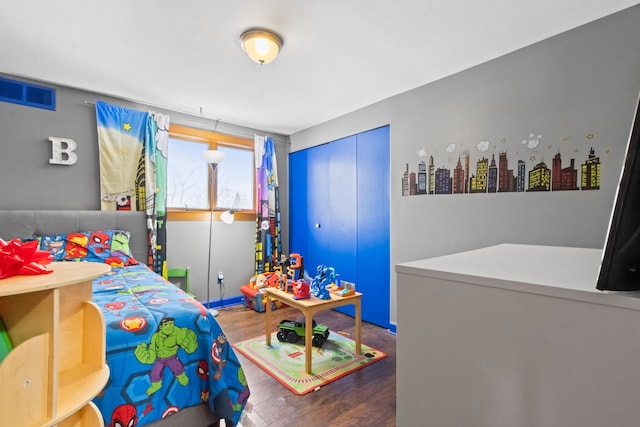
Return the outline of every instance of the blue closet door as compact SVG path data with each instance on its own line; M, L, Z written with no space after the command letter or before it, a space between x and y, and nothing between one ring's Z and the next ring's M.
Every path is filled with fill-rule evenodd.
M357 200L358 210L357 233L357 288L363 292L362 303L362 318L369 322L385 327L389 327L390 315L390 206L389 153L390 147L389 126L366 131L357 135Z
M323 265L333 267L340 278L355 282L357 273L356 257L357 251L357 210L356 187L356 141L354 136L290 154L289 161L290 196L290 251L299 253L303 256L305 269L312 278L316 275L318 266Z
M323 265L333 267L340 278L352 281L356 279L357 267L355 261L357 253L357 210L356 187L356 137L349 137L309 149L307 155L308 184L307 197L307 248L305 263L310 276L316 276L318 266Z
M311 277L316 276L319 264L334 267L340 279L355 283L358 290L363 292L362 315L365 320L388 328L389 324L389 136L388 126L290 154L289 159L290 202L289 207L291 252L299 252L304 257L305 269ZM335 309L353 316L354 312L353 305Z
M307 217L307 191L308 187L307 172L307 156L308 150L303 150L289 154L289 244L290 253L299 253L306 258L307 238L308 232Z

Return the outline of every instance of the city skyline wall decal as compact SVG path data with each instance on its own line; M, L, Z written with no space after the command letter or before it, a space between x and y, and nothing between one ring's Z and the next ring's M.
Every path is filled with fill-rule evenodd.
M551 159L551 165L547 164L540 152L540 146L543 138L542 134L530 133L514 151L514 163L510 164L506 139L502 138L500 146L492 146L492 152L488 153L491 144L487 141L481 141L474 146L478 154L474 164L469 150L458 144L448 144L444 157L452 167L436 166L438 160L423 148L416 152L418 159L412 171L408 162L402 176L402 196L430 194L464 194L483 193L600 190L601 168L600 155L596 155L594 133L588 133L583 144L569 146L569 138L563 138L561 143L564 147L549 145L545 147ZM563 165L561 148L572 155L567 164ZM576 164L577 158L582 163ZM522 155L521 149L526 151Z

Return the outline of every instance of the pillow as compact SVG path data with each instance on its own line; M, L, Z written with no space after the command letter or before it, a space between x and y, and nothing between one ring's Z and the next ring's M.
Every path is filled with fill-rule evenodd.
M84 261L101 262L118 267L122 267L139 263L131 256L131 250L129 246L130 235L127 231L119 230L95 230L95 231L49 235L39 237L41 250L48 250L54 257L54 261Z
M64 258L65 252L65 235L52 235L48 236L44 236L38 237L39 242L39 249L49 251L53 256L55 261L60 261ZM28 239L22 239L26 241Z

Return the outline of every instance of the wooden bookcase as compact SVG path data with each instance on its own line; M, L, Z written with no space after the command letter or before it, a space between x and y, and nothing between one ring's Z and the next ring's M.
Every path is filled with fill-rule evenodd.
M33 276L17 276L0 280L0 315L5 325L14 348L0 364L0 412L3 425L22 426L104 426L102 416L91 401L102 389L108 380L109 370L105 363L105 322L100 309L92 301L92 279L108 272L111 268L106 264L83 262L51 263L53 273Z

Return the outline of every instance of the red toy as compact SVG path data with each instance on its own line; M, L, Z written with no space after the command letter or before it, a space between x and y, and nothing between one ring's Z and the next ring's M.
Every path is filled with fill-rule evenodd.
M293 292L294 294L293 299L305 299L310 297L310 283L303 279L292 282Z

